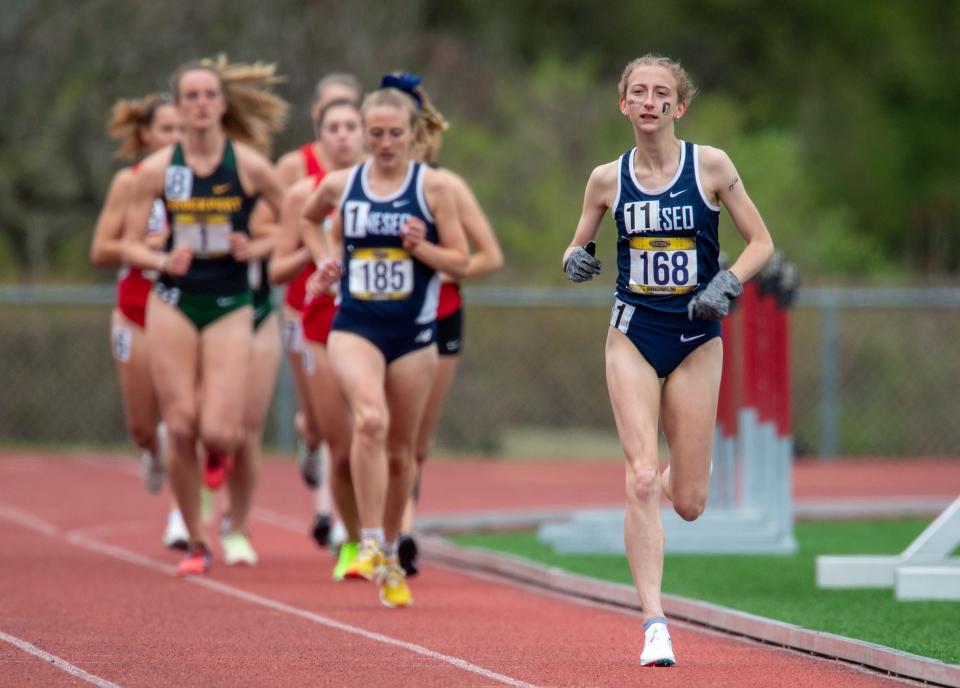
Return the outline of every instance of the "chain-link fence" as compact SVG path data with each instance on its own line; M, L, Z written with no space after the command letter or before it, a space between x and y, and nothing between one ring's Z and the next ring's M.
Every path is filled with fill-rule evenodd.
M802 289L791 321L794 433L798 455L954 456L960 447L960 396L956 389L960 374L960 289ZM608 455L617 454L616 435L605 387L603 349L612 296L604 289L473 288L466 291L466 341L462 362L442 418L438 443L443 450L457 452ZM116 444L126 442L118 385L109 346L109 322L114 290L108 287L0 288L0 442ZM288 375L282 372L267 433L267 443L283 449L293 446L292 391Z

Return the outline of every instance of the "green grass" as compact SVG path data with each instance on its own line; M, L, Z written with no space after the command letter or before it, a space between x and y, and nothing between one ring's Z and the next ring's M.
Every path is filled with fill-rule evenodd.
M896 602L890 589L820 590L815 585L815 557L819 554L899 554L927 525L927 521L912 519L892 521L805 522L796 524L798 554L789 556L723 555L669 555L665 556L663 592L717 604L812 629L860 639L951 663L960 663L960 602ZM592 577L630 584L632 580L625 557L617 555L571 555L554 553L552 547L537 540L535 533L463 534L452 539L460 544L502 551Z

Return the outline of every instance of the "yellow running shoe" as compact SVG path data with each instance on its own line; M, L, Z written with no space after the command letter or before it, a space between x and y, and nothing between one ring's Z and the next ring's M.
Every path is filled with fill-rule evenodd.
M396 557L387 558L385 565L381 567L378 578L381 602L388 607L394 608L411 606L413 602L412 595L406 580L405 573L399 565Z
M341 581L345 579L347 571L356 558L358 551L359 543L355 542L344 542L340 547L337 563L333 570L333 579L336 581Z
M373 540L364 540L359 546L356 556L346 569L344 573L345 578L355 579L360 578L368 580L374 580L378 570L384 564L384 558L382 550L379 544Z

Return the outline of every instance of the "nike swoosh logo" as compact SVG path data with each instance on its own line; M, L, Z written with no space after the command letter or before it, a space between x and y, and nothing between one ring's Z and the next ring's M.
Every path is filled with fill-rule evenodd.
M237 297L218 297L216 301L219 307L224 308L231 306L237 301Z
M405 199L401 200L397 200L393 201L392 206L395 208L401 207L409 203L409 199Z
M674 198L684 193L685 193L686 189L683 190L675 192L670 192L669 196L670 198Z
M214 195L221 195L229 191L232 185L230 182L220 184L214 184L212 188Z
M701 334L688 337L685 335L681 334L680 339L681 343L687 343L706 336L706 333L701 333Z

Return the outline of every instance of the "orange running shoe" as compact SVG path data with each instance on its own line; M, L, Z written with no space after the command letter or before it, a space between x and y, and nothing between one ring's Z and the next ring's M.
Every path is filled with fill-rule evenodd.
M202 575L207 573L210 568L213 555L205 543L199 542L191 544L186 555L179 563L176 572L176 576L195 575Z
M214 490L219 489L225 482L233 466L233 456L227 453L217 452L208 450L206 454L203 470L204 483L209 489Z

